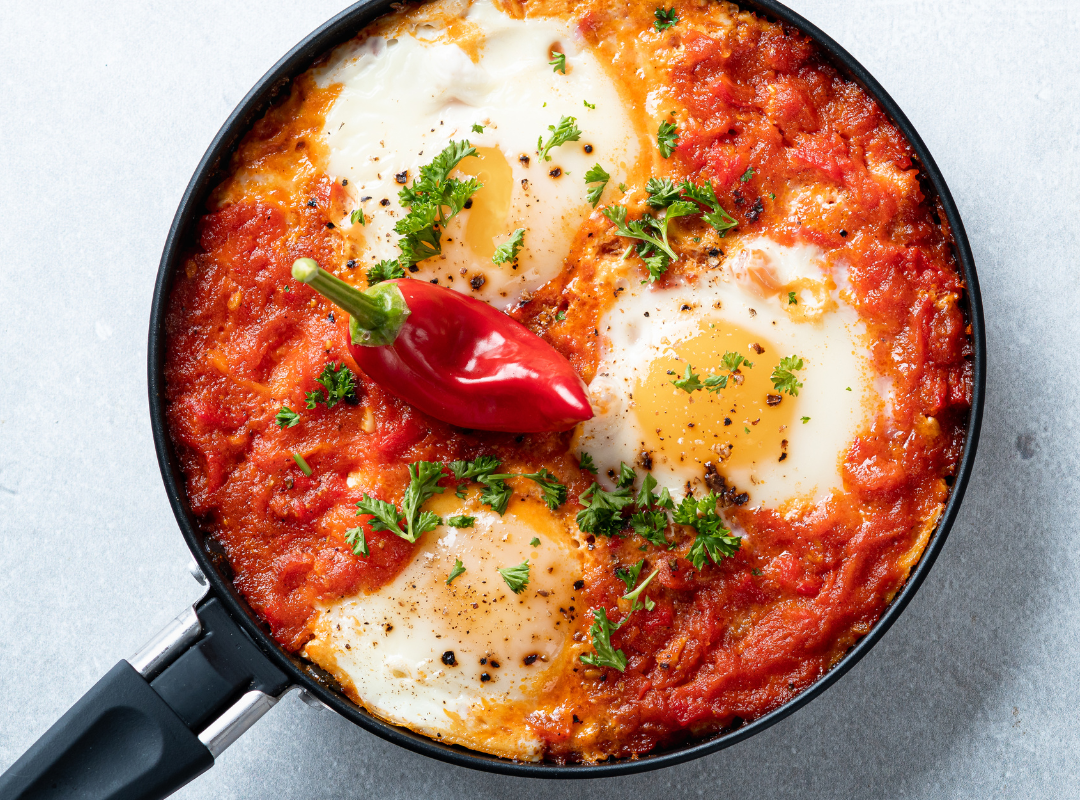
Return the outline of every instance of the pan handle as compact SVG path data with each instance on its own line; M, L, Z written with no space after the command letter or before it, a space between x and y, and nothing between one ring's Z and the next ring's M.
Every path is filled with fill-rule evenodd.
M209 595L177 617L133 657L116 665L0 777L0 797L9 800L161 800L212 766L216 757L274 705L291 688L287 678L230 617L218 599Z

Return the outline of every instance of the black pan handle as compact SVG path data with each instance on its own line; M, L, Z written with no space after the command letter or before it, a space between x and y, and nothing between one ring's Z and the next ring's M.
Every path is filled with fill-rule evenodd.
M119 662L18 760L0 778L0 798L7 800L161 800L212 766L216 757L268 710L290 688L288 679L262 652L226 612L220 601L210 595L178 617L130 660Z

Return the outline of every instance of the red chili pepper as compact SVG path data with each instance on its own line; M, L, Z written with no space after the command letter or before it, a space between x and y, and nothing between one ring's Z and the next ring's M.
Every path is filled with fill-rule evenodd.
M464 428L518 432L563 431L593 416L585 385L567 360L548 344L521 324L487 304L447 288L422 281L404 279L385 281L362 292L322 269L311 259L298 259L293 266L293 278L307 284L350 314L351 351L359 367L379 385L432 417Z

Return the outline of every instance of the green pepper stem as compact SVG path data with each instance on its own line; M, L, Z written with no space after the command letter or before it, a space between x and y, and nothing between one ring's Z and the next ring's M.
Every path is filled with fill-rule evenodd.
M319 267L317 262L310 258L302 258L295 261L292 268L292 275L295 280L306 284L348 313L361 329L376 330L386 325L390 316L384 306L375 299Z

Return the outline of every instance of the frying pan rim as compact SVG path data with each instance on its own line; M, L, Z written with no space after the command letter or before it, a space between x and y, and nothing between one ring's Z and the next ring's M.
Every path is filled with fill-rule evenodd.
M272 663L322 703L365 730L406 749L450 764L506 775L539 778L596 778L630 774L674 765L721 750L753 736L800 709L833 685L873 648L909 604L938 557L958 513L974 465L984 406L986 350L982 303L974 261L963 224L947 184L922 139L897 104L860 63L816 26L776 0L740 0L739 7L782 22L810 37L835 68L864 89L900 129L911 146L944 211L953 235L956 259L964 276L973 349L972 404L960 462L950 496L923 554L905 584L869 632L852 647L839 662L799 695L771 712L737 729L655 754L588 765L520 762L488 755L439 742L385 722L315 680L267 634L244 599L218 569L203 545L204 536L187 504L183 481L167 427L164 374L165 318L173 275L181 267L190 231L202 215L206 198L238 143L293 79L336 45L343 43L391 6L392 0L360 0L319 26L276 63L244 97L212 140L185 190L169 230L155 282L148 337L148 392L155 449L169 503L193 558L226 608Z

